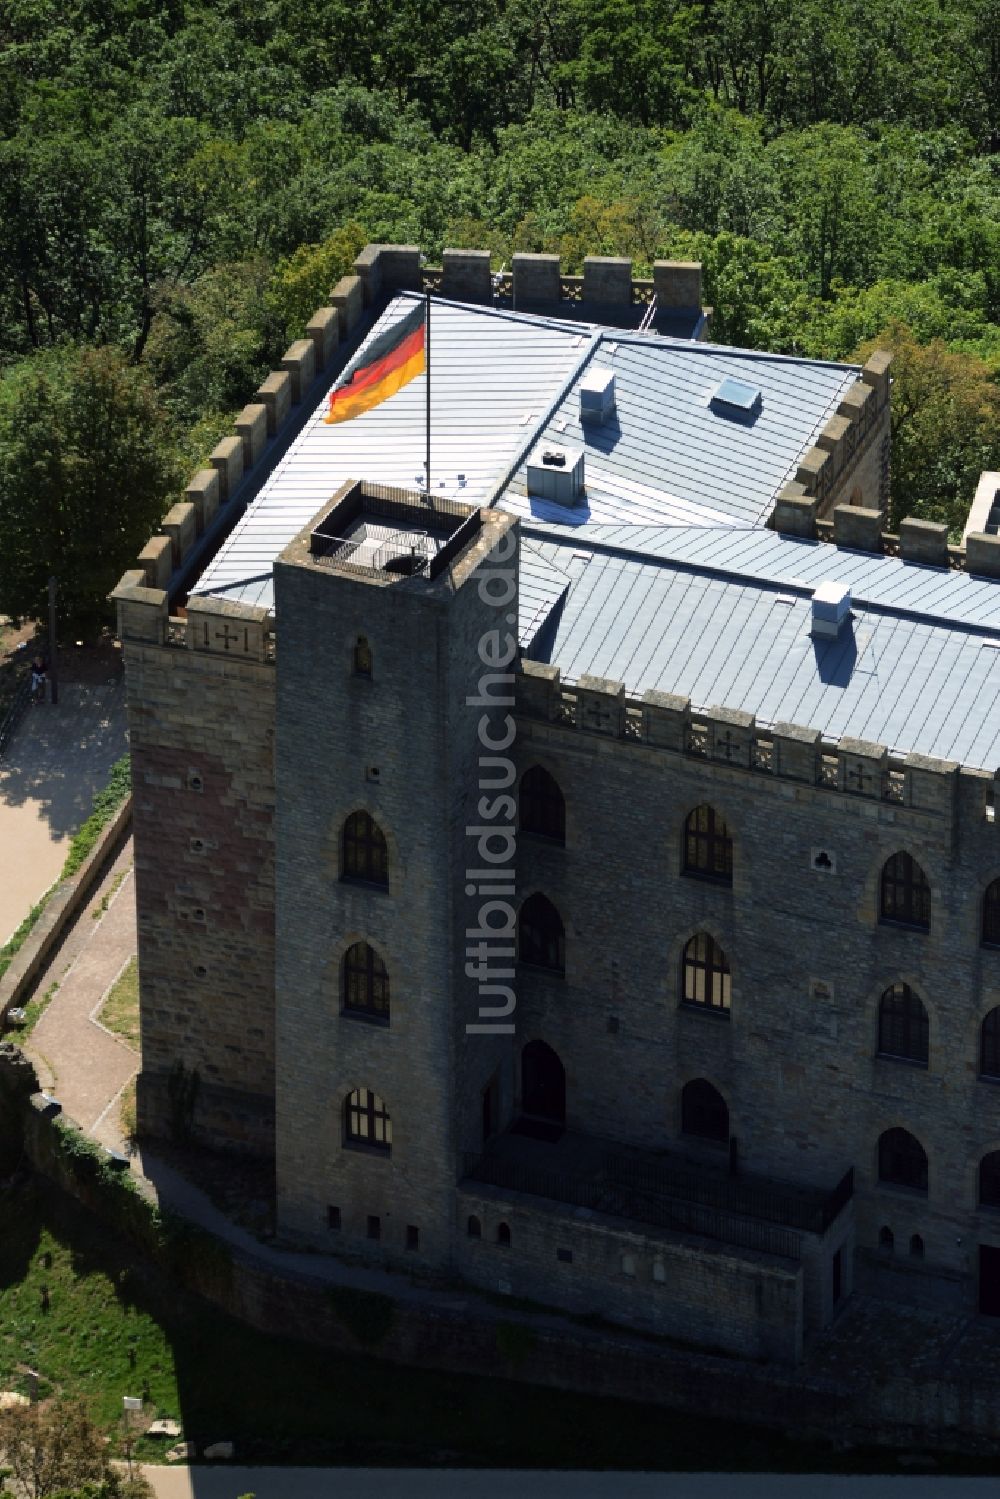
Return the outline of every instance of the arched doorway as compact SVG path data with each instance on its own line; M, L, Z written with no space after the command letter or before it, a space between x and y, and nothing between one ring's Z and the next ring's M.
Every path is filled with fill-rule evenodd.
M522 1113L529 1118L560 1126L565 1125L566 1109L565 1069L555 1051L543 1041L535 1040L526 1045L522 1054Z

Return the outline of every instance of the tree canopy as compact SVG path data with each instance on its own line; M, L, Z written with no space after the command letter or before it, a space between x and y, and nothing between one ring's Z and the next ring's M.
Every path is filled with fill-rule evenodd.
M268 0L253 8L225 0L14 0L0 13L0 356L3 462L0 527L15 522L13 563L0 574L0 612L28 611L44 517L30 542L23 522L26 487L11 469L32 431L31 466L49 507L58 450L84 452L44 356L73 368L101 349L127 407L146 392L152 420L136 451L136 515L170 500L170 459L198 461L366 239L418 243L433 260L446 244L487 246L501 265L518 249L557 251L573 272L587 253L630 255L641 272L657 257L700 257L719 341L840 360L887 328L907 328L915 344L982 363L975 380L995 385L1000 367L1000 0L576 0ZM949 478L967 485L969 468L937 453L945 428L933 421L908 425L925 457L899 495L919 513L940 514ZM973 403L975 436L962 451L997 461L991 406ZM59 442L44 439L37 418L46 399L61 410ZM113 510L104 529L108 553L132 534L124 514ZM118 493L114 485L90 492L95 505Z

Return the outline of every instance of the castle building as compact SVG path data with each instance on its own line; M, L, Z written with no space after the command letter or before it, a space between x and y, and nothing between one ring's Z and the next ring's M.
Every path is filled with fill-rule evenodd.
M1000 1313L1000 868L994 772L1000 760L1000 538L982 531L949 548L945 528L911 519L887 537L889 359L877 355L863 368L722 348L709 342L698 267L659 261L648 284L624 261L588 259L582 278L564 277L554 256L515 256L512 273L492 277L485 252L450 251L430 270L413 247L370 246L247 408L115 591L125 659L133 776L142 1040L139 1129L273 1158L280 1237L752 1356L794 1361L859 1284L907 1301ZM425 470L425 376L350 422L324 423L327 393L431 290L431 467Z

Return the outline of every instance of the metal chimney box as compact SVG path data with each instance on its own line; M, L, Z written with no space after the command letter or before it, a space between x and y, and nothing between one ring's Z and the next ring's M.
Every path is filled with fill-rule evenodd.
M574 506L582 494L584 486L584 453L582 449L562 447L543 440L533 451L527 462L527 489L530 496L546 499L568 507Z
M811 633L814 638L836 640L850 617L851 595L849 586L838 582L825 581L815 589L812 599L812 612Z
M616 411L615 372L602 366L592 366L581 379L578 386L580 401L580 424L604 425Z

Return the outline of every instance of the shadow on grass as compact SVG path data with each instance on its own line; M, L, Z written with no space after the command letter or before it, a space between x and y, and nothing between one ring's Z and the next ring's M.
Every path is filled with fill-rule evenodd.
M505 1379L463 1376L411 1369L254 1332L178 1289L69 1199L36 1177L8 1190L0 1201L0 1380L5 1388L25 1388L18 1365L38 1368L47 1389L85 1396L109 1429L119 1421L123 1395L144 1395L151 1411L178 1419L185 1438L199 1445L230 1439L241 1463L527 1467L670 1470L899 1472L894 1453L838 1453L824 1446L796 1444L751 1426L700 1419L646 1406L522 1386ZM168 1444L142 1438L136 1455L155 1462ZM954 1460L953 1471L989 1471L985 1467ZM41 1310L41 1285L48 1286L48 1311ZM510 1354L498 1338L497 1365Z

